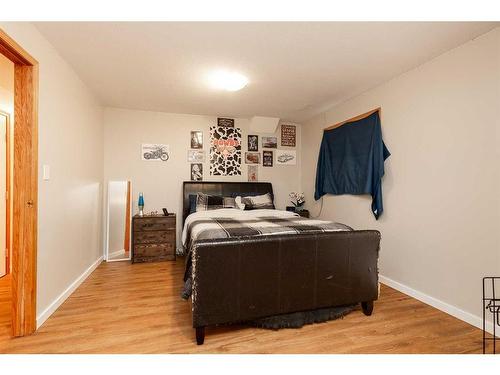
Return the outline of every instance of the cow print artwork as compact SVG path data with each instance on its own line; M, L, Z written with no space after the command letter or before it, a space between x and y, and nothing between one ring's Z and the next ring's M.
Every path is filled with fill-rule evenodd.
M241 128L212 126L210 129L210 139L211 143L210 150L210 175L225 176L230 176L241 175Z

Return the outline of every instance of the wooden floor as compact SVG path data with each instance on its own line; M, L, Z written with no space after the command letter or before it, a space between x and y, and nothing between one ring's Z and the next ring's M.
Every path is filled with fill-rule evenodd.
M182 283L183 259L176 262L168 262L133 265L127 262L103 263L45 323L34 335L15 339L8 337L9 306L5 296L0 296L0 352L7 353L481 353L481 331L463 322L388 287L382 285L380 298L371 317L364 316L360 311L354 311L343 319L306 326L300 329L287 329L275 331L244 327L207 328L204 346L196 346L191 317L190 304L179 297Z

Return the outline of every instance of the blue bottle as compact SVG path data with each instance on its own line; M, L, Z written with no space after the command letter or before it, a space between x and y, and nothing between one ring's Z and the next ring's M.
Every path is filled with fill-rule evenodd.
M144 216L144 199L143 194L141 191L139 194L138 204L139 210L139 216Z

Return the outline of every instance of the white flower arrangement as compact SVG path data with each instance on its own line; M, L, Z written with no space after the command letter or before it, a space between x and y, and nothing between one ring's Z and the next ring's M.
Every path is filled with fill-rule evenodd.
M289 194L289 195L291 202L295 207L299 207L305 204L305 197L304 193L299 193L293 192Z

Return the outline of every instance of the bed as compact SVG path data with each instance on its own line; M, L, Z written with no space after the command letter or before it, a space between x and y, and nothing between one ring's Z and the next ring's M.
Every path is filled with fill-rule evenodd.
M378 298L378 256L380 240L380 232L372 230L353 230L346 225L302 218L290 212L274 210L239 211L235 209L226 209L190 214L190 196L200 193L221 196L273 193L272 183L244 182L183 182L183 243L187 251L185 281L191 281L192 316L198 345L203 344L205 337L205 327L224 324L241 323L255 319L291 313L361 303L363 314L371 315L374 301Z

